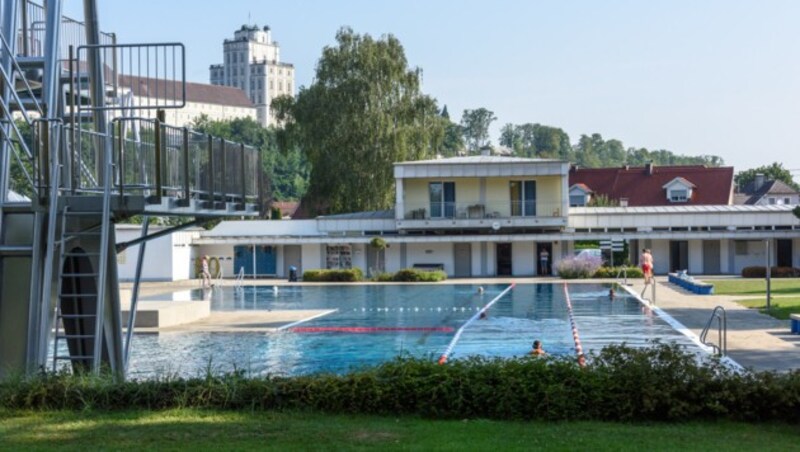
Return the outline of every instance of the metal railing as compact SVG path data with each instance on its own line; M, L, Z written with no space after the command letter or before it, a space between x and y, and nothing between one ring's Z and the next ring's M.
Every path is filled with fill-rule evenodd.
M96 154L103 149L107 140L112 140L114 171L113 193L121 195L131 194L149 197L158 202L162 196L171 197L183 202L184 207L192 199L209 202L205 208L225 208L227 203L235 203L237 209L243 210L247 203L256 203L259 197L261 171L259 151L254 147L228 141L182 127L173 127L152 119L119 117L114 120L111 135L98 133L82 127L75 132L76 141L70 140L69 153L71 167L76 168L74 175L76 192L97 192L102 186ZM71 127L66 127L68 137L72 136Z
M562 217L566 216L566 212L562 212L562 202L513 201L506 199L504 200L455 202L445 201L431 201L411 203L406 203L402 206L405 219L410 220L422 219L426 220L453 219L461 220L495 218L523 218Z
M44 57L44 41L46 32L45 25L45 11L43 6L29 0L21 0L21 6L18 10L19 18L17 23L19 23L18 48L22 57ZM69 46L78 47L86 44L85 23L62 15L60 35L60 52L59 59L67 60ZM111 44L116 40L113 33L100 32L100 40L102 44Z
M725 309L721 306L716 306L711 315L700 336L700 340L703 344L712 348L718 356L727 356L727 321ZM707 336L714 321L715 319L717 323L718 343L716 344L707 340Z
M243 281L245 275L244 271L244 267L242 266L239 271L236 277L235 284L234 284L236 289L242 289Z

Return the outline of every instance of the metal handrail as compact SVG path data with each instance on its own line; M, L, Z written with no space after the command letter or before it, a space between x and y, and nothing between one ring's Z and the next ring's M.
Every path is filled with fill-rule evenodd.
M628 285L627 268L627 267L623 265L618 272L615 279L619 282L621 274L623 277L623 284L627 286Z
M716 306L713 311L700 336L701 343L712 348L718 356L727 356L727 321L725 309L721 306ZM718 344L707 341L707 335L715 319L717 320L718 340Z
M244 267L242 266L239 271L236 278L235 282L235 286L237 289L241 289L243 284L243 280L245 275L244 271Z
M35 105L36 109L40 116L43 116L43 111L33 92L33 90L26 77L22 76L24 73L21 69L16 58L10 58L15 70L21 75L20 79L24 82L27 91ZM12 93L21 107L22 103L16 93L16 91L13 86L13 80L8 80L10 74L6 74L4 69L0 66L4 77L11 88ZM5 52L7 52L12 55L15 54L11 50L9 45L2 33L0 33L0 38ZM24 109L21 109L22 114L25 118L27 123L31 124L31 121Z

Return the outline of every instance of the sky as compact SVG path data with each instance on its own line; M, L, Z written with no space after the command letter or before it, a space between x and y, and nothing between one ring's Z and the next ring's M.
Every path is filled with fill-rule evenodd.
M239 0L212 1L204 0L99 1L101 30L116 32L120 43L181 41L187 46L187 80L208 83L208 65L222 62L222 41L243 24L269 25L281 48L281 59L296 66L296 86L310 85L323 47L334 44L336 31L343 25L374 36L393 34L403 43L409 64L423 70L423 91L447 106L453 120L458 121L464 109L488 108L498 117L492 128L495 144L502 124L538 123L564 128L573 143L583 134L600 133L605 138L618 138L628 147L645 147L689 155L714 154L741 170L778 161L794 172L796 181L800 176L800 102L800 1L674 0L536 1L410 0L303 0L285 1ZM65 14L82 19L81 0L66 0Z

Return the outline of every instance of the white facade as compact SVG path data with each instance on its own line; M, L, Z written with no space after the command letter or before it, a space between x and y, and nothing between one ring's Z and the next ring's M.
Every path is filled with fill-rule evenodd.
M192 245L193 240L200 236L200 230L182 231L151 240L147 244L145 250L145 257L142 267L141 279L145 281L174 281L190 279L194 277L195 249ZM122 251L117 254L118 273L120 281L132 281L135 277L136 267L140 245L134 245ZM118 244L137 239L141 237L141 225L122 224L116 226L116 240ZM147 231L152 234L164 229L164 227L150 226Z
M244 91L256 108L258 122L264 126L273 126L277 123L270 111L270 105L273 99L282 95L294 96L295 76L294 65L280 61L280 48L278 42L272 40L270 28L266 26L261 29L256 26L243 26L234 33L234 38L225 40L223 44L223 64L211 65L210 70L210 84L236 87Z

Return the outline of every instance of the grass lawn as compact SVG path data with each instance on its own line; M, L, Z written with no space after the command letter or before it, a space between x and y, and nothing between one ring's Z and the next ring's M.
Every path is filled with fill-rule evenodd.
M28 412L0 411L0 450L66 450L127 449L144 450L156 448L160 450L251 450L268 448L290 450L366 450L533 450L537 449L582 450L765 450L791 450L800 445L800 429L795 425L698 422L681 424L632 424L589 422L504 422L477 420L437 421L406 418L329 415L307 413L202 411L185 409L165 411L91 412Z
M725 279L723 280L706 280L703 282L709 282L714 284L714 295L764 295L766 292L766 281L763 279ZM800 278L780 278L771 280L771 290L773 295L796 295L800 296Z
M772 298L771 309L769 313L766 310L766 299L754 299L736 300L736 302L749 308L757 308L761 312L782 320L788 320L790 314L800 314L800 298L789 297L785 298Z

